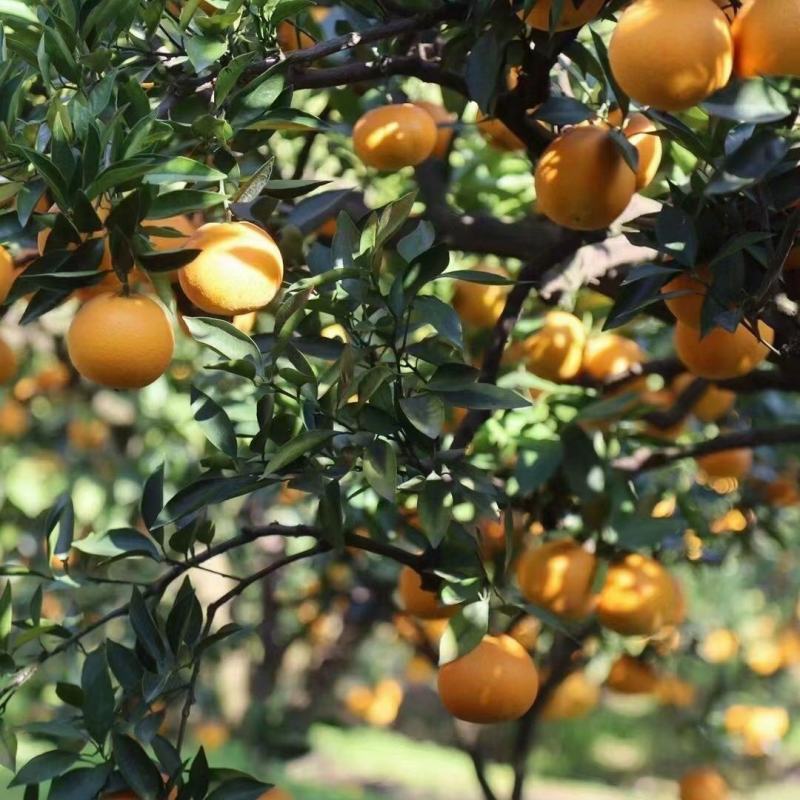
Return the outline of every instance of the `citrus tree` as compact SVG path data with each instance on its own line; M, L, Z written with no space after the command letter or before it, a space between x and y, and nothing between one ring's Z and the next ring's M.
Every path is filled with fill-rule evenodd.
M712 583L733 563L775 608L775 628L753 645L735 681L779 681L800 658L793 618L798 580L785 568L796 542L797 468L785 446L796 442L798 249L800 174L795 121L800 103L800 1L652 0L399 1L199 0L0 0L0 196L2 200L0 290L7 311L0 374L9 391L0 421L7 437L25 432L29 410L45 425L22 440L53 437L63 398L81 396L84 410L65 430L71 447L83 453L48 508L6 503L7 518L36 533L7 546L0 620L4 760L28 798L274 798L282 791L234 770L210 768L203 748L190 749L186 736L208 666L259 634L265 647L264 702L290 640L308 631L279 629L276 583L300 566L325 576L319 602L365 604L360 630L394 614L390 593L396 584L405 638L438 668L438 693L488 800L503 796L487 777L481 724L511 723L499 757L513 766L510 800L523 798L529 755L543 723L587 714L598 702L593 664L606 662L608 687L624 694L657 693L701 740L719 739L719 760L768 755L789 729L787 711L769 703L769 683L758 684L764 705L728 702L729 677L697 688L677 673L735 657L738 633L695 617L680 577ZM76 512L78 479L110 465L136 487L112 514ZM34 730L49 747L22 765L15 762L16 702L34 686L46 691L52 714ZM718 765L698 766L681 781L682 800L727 796ZM88 410L123 402L130 413L114 430L116 459L98 460L111 434ZM236 568L214 598L198 597L195 576L213 573L222 555ZM237 619L230 607L256 584L265 591L259 619ZM42 484L71 466L39 460L25 480Z

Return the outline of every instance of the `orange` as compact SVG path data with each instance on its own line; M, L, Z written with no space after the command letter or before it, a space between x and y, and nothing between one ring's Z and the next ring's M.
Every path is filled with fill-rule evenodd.
M324 222L317 228L316 233L319 236L328 239L333 239L337 231L337 221L335 217L331 217Z
M182 214L160 219L142 221L142 227L172 228L183 236L149 235L149 241L151 246L155 251L174 250L185 247L190 236L197 230L197 226L189 216Z
M761 639L749 644L746 650L744 661L750 670L762 677L767 677L776 673L784 666L783 659L783 651L779 642L771 639Z
M665 295L675 292L685 293L674 297L666 298L664 302L677 320L684 324L697 329L701 328L701 317L702 309L712 278L711 272L707 266L701 266L694 273L686 272L681 272L662 287L661 292Z
M522 645L526 650L531 651L535 649L542 627L541 623L536 617L529 615L525 615L516 621L509 631L509 635Z
M17 370L17 359L15 353L7 343L0 337L0 384L7 383L13 378Z
M645 361L645 354L636 342L620 335L611 333L602 333L596 336L589 338L584 349L583 370L591 377L598 381L606 381L630 371L633 367Z
M665 111L678 111L690 108L727 84L733 68L733 41L729 24L723 12L710 0L635 0L620 16L610 41L608 54L612 73L624 92L641 105L649 105Z
M606 0L585 0L578 6L574 0L564 0L561 13L554 30L561 31L580 27L598 16ZM550 30L550 16L552 4L552 0L537 0L536 4L525 20L527 24L536 29L546 31Z
M714 422L729 413L736 401L736 396L734 392L717 387L713 385L709 385L692 407L692 413L700 420L707 423ZM679 395L686 391L696 378L688 373L684 373L675 378L672 384L673 391Z
M484 284L466 281L456 281L452 304L462 321L476 328L485 328L492 327L498 320L503 310L511 286L507 284L501 285ZM508 274L505 270L494 267L481 267L480 271L489 273L508 278Z
M223 223L208 223L198 228L186 242L187 249L199 249L202 253L179 271L179 282L188 299L196 306L207 313L230 316L255 311L268 305L279 291L283 277L283 260L278 246L267 232L248 222L227 222Z
M110 431L106 423L98 419L85 420L76 418L69 421L67 425L67 438L70 444L74 449L88 451L100 449L106 445L110 436Z
M560 382L571 380L579 373L582 365L584 348L586 341L586 333L582 322L575 315L562 311L550 311L545 316L543 326L523 343L524 358L530 371L541 377L551 381Z
M509 128L499 119L492 117L488 117L480 111L477 116L477 126L479 131L485 140L493 147L499 150L509 152L520 151L525 149L525 143Z
M125 296L106 293L92 298L77 312L69 328L66 339L69 356L75 368L83 377L111 388L141 388L153 382L166 371L172 358L174 343L172 328L166 313L157 301L142 295Z
M399 575L398 591L402 607L406 612L421 619L436 619L451 616L455 613L457 607L447 607L441 604L436 593L422 588L421 576L409 566L404 566Z
M279 23L276 32L276 36L278 44L282 52L286 53L290 53L300 49L307 49L313 46L316 42L314 38L300 29L288 20L284 20Z
M663 155L663 145L661 139L657 134L657 128L646 116L640 113L634 113L628 120L623 129L623 133L636 148L639 156L636 178L636 189L641 190L650 184L657 174Z
M431 114L413 103L383 105L366 112L356 123L353 130L353 144L355 152L365 165L381 170L394 170L420 164L433 154L438 142L439 130Z
M258 316L256 311L246 313L232 316L232 324L240 331L249 335L254 330Z
M660 678L655 688L655 694L661 704L681 708L693 706L697 699L697 690L694 685L673 675L668 675Z
M582 718L591 712L598 704L600 696L600 688L588 678L583 670L576 670L568 675L566 679L558 686L546 704L542 712L542 718L549 721Z
M416 101L415 104L428 112L433 119L437 126L437 139L432 153L432 157L438 159L443 159L448 155L450 144L454 135L454 130L453 126L457 118L455 114L449 112L441 105L432 102L424 101Z
M194 727L194 735L198 743L208 751L212 751L217 750L225 744L230 738L230 730L223 722L210 720L201 722Z
M669 574L662 565L650 558L633 552L610 566L598 600L598 613L601 624L607 628L624 635L651 636L660 630L670 619L672 606L675 600L674 587Z
M732 30L735 48L735 68L737 75L743 78L777 75L800 76L800 5L794 0L749 0L740 11L732 25Z
M636 175L626 162L606 127L572 127L553 141L546 149L539 160L535 172L535 185L538 210L554 222L568 228L578 230L595 230L605 228L621 215L630 202L636 189Z
M618 693L632 695L654 693L658 685L659 679L654 669L650 664L632 656L625 654L616 659L611 668L606 681L607 687Z
M743 325L739 325L735 331L731 333L721 328L715 328L701 338L699 331L679 322L675 325L674 336L674 344L677 355L689 371L697 376L713 380L723 380L742 376L752 371L766 358L769 352L768 346L774 339L774 330L759 320L758 328L761 339L767 344L763 344Z
M7 439L20 439L26 434L29 428L30 422L29 414L26 407L16 400L8 398L0 406L0 437Z
M278 787L274 787L268 790L259 797L259 800L293 800L292 795L285 790Z
M697 458L696 462L708 478L712 479L723 478L734 478L738 480L748 476L752 469L753 457L752 450L745 448L740 448L711 453Z
M43 392L56 392L65 388L69 385L71 378L71 373L68 367L62 362L56 361L41 369L36 377L37 389Z
M684 774L680 781L680 800L726 800L729 796L728 786L725 780L715 769L708 767L700 767L692 770Z
M8 252L4 247L0 246L0 304L4 303L8 295L14 281L18 274L14 264L13 260Z
M640 403L646 407L650 407L657 412L665 413L674 407L676 400L675 393L667 389L657 391L645 391L638 398ZM649 422L644 425L644 432L650 437L666 440L673 440L682 434L686 428L685 420L682 419L667 427L660 427Z
M486 724L518 719L526 713L532 705L538 692L538 674L533 661L524 648L515 640L507 635L496 636L486 635L474 650L442 666L438 676L438 689L444 707L456 718L475 723Z
M771 505L778 508L783 508L796 505L800 503L800 494L798 491L797 481L788 477L777 477L763 487L763 494L766 501Z
M527 551L520 557L517 567L517 579L521 593L530 602L568 619L581 619L591 611L592 586L597 566L597 559L572 538L566 538L548 542Z

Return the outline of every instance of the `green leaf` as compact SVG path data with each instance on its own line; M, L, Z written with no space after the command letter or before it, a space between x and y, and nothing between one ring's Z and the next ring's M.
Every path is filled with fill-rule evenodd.
M0 644L5 645L11 632L13 620L12 589L10 581L7 581L0 599Z
M200 423L206 436L213 445L226 454L232 457L236 457L238 448L234 426L222 406L196 387L192 385L190 395L191 408L195 420Z
M336 548L341 549L344 545L344 511L342 501L340 481L328 481L325 486L320 499L318 514L319 524L322 538Z
M158 548L150 538L140 531L134 528L120 528L110 530L104 533L91 535L75 541L72 546L77 550L87 554L103 558L114 559L137 556L144 556L159 562L160 556Z
M267 784L248 777L238 777L226 781L209 794L207 800L259 800L267 790L273 788L273 784Z
M734 79L727 86L713 94L701 104L702 109L711 115L730 120L758 124L778 121L787 117L791 112L789 104L783 94L762 78L758 78L744 82Z
M165 653L165 646L161 635L138 587L133 587L129 609L129 615L130 621L138 640L144 648L155 661L161 662Z
M115 677L127 694L140 691L143 671L134 651L110 639L106 641L107 659L109 666Z
M222 193L188 189L180 189L159 194L152 202L148 214L148 220L162 219L178 215L216 207L224 202L225 197Z
M465 281L485 285L501 285L512 286L516 283L512 278L482 270L453 270L445 273L440 276L442 278Z
M433 476L427 476L418 497L417 508L421 526L427 538L433 547L437 547L444 540L452 518L452 499L450 487L445 481Z
M363 465L364 475L368 483L378 495L390 501L394 501L396 497L397 473L397 456L391 444L381 439L377 439L365 448Z
M105 784L111 772L111 764L101 764L93 767L75 769L55 779L52 784L48 796L48 800L83 800L96 797Z
M318 131L327 128L327 124L313 115L300 109L286 107L272 109L265 112L256 120L245 126L245 130L255 131L270 130L297 131Z
M38 23L38 18L35 12L31 6L21 0L0 0L0 19L15 19L23 22L32 23Z
M163 786L159 771L140 745L133 739L127 735L116 733L113 737L113 749L115 761L126 782L141 800L158 800L162 790Z
M239 79L247 66L253 63L256 54L252 52L248 52L231 59L218 73L214 86L214 104L216 108L221 107L230 92L236 85Z
M445 420L445 410L441 399L434 394L424 393L401 399L399 404L408 421L419 431L429 438L434 439L438 438L441 434Z
M476 602L463 606L450 621L440 641L439 650L439 665L443 666L467 654L479 644L488 631L490 606L488 596Z
M397 245L398 252L405 261L410 264L422 254L430 249L435 244L435 230L432 224L426 220L421 220L413 230L399 241Z
M139 155L118 162L100 172L92 183L84 190L87 198L92 199L114 188L144 177L159 165L164 163L163 157L152 155Z
M323 430L310 430L293 439L271 456L264 470L266 474L276 474L285 467L305 455L311 455L320 449L322 445L328 443L335 434L335 431Z
M225 174L214 168L184 156L177 156L165 162L160 163L157 167L148 172L145 179L147 183L158 185L179 182L209 182L218 183L226 178Z
M449 405L473 409L493 410L525 408L531 406L530 402L512 390L503 388L490 384L477 383L473 386L456 391L440 391L436 393Z
M227 321L213 318L195 317L187 317L185 321L193 337L199 342L229 360L241 360L250 359L260 366L262 359L260 350L254 340Z
M304 179L292 180L268 180L262 187L261 192L268 195L282 199L289 199L306 194L329 183L329 180Z
M203 477L179 490L168 502L157 519L157 524L164 525L188 518L204 507L221 503L227 500L247 494L272 483L273 479L265 479L258 475L237 475L229 477Z
M595 117L595 112L585 104L574 98L563 96L552 96L536 108L531 118L555 125L572 125L580 123Z
M103 743L113 723L115 704L115 697L108 669L105 647L101 646L88 655L84 661L81 680L81 686L84 694L83 713L87 730L96 742Z
M228 43L224 40L198 35L184 37L184 42L186 53L196 72L201 73L208 67L218 61L228 51Z
M416 298L414 302L412 321L416 324L426 323L432 326L440 336L459 350L463 349L463 336L460 317L453 307L436 297L426 295Z
M78 753L61 750L53 750L34 757L26 765L22 767L10 783L8 787L42 783L60 775L67 771L78 758Z
M550 479L558 469L563 459L563 447L559 439L548 440L544 439L539 441L530 443L526 441L520 445L518 452L518 458L514 473L520 494L528 494L536 490Z

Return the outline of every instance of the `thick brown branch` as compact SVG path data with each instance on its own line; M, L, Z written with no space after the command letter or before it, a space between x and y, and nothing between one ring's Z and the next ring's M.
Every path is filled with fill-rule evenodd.
M613 463L616 468L627 473L636 474L665 466L680 460L697 457L733 449L748 448L770 445L776 446L800 442L800 425L789 425L781 427L752 430L724 434L712 439L694 445L682 447L677 446L655 451L645 448L631 455L620 458Z

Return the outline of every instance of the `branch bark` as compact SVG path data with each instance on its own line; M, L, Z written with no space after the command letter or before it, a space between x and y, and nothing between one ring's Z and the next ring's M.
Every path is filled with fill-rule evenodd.
M617 459L613 464L619 470L634 475L665 466L674 462L739 448L751 448L769 445L776 446L800 442L800 424L766 429L751 430L725 434L694 445L682 447L676 446L655 451L645 448L631 455Z

